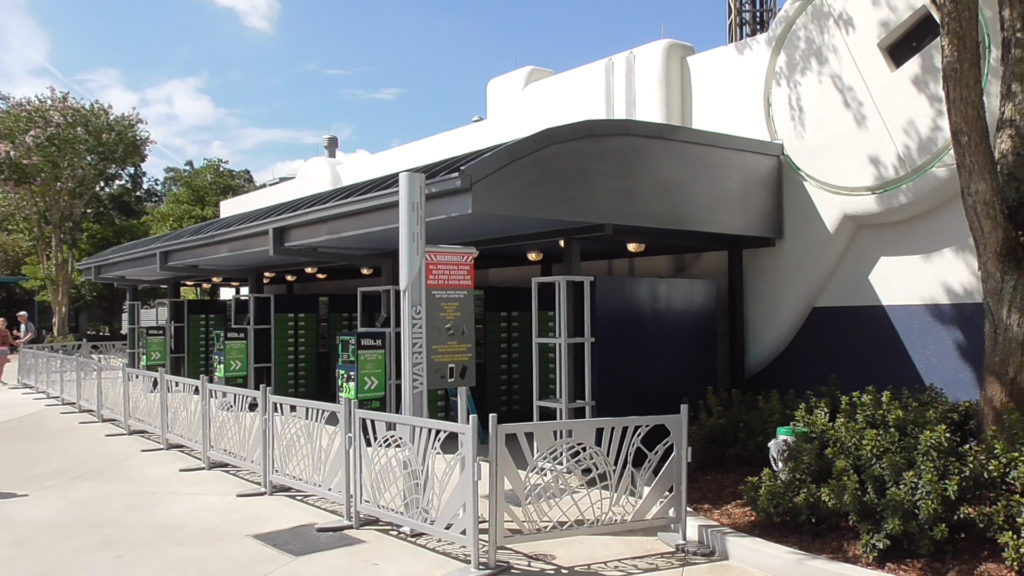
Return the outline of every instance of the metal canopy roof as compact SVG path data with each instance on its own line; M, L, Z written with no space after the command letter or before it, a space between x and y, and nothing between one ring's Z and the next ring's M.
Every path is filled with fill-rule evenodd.
M522 264L524 251L566 237L584 238L584 259L621 257L625 240L648 243L649 253L673 253L769 246L782 234L780 144L667 125L625 120L593 120L547 129L524 138L406 170L427 174L427 240L432 244L459 244L480 247L479 266ZM121 245L95 255L78 265L96 282L155 283L208 276L243 277L266 270L286 270L311 265L354 265L391 261L398 249L398 172L253 211L201 223L182 230Z

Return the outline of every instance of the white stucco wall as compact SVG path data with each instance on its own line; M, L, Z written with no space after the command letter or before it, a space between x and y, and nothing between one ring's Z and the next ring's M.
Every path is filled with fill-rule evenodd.
M934 42L900 68L893 71L878 44L927 3L922 0L891 0L883 5L859 0L800 0L787 2L769 33L745 42L689 57L694 127L783 141L790 163L783 182L784 237L775 248L750 251L745 256L748 372L757 372L783 350L814 306L847 306L869 304L924 304L980 301L976 261L960 203L942 94L938 41ZM987 88L990 105L995 105L998 82L998 40L992 1L983 2L992 48Z

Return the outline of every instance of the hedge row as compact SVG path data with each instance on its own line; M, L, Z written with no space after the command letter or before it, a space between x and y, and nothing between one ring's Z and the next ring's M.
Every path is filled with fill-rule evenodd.
M1007 565L1017 570L1024 569L1024 418L1008 414L1000 434L981 439L977 425L977 403L950 401L939 389L931 387L921 391L881 391L873 389L841 396L834 386L798 399L792 394L709 390L705 399L695 405L691 435L695 469L699 470L752 462L764 470L744 485L743 494L760 519L808 528L851 526L859 530L859 550L873 562L895 551L928 556L945 549L960 538L993 537L1002 548ZM775 427L793 422L811 430L787 451L783 475L768 469L767 443L774 435Z

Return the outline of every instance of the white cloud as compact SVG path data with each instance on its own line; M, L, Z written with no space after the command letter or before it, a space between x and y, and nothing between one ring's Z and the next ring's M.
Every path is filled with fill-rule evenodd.
M248 27L265 32L272 32L281 10L280 0L213 0L216 5L233 10L237 13L243 24Z
M332 76L349 75L362 70L361 69L357 69L325 68L318 62L312 61L298 67L298 72L314 72Z
M48 85L55 84L60 77L48 62L51 48L49 36L28 13L26 0L0 0L0 80L0 89L17 96L26 96L40 92Z
M66 77L49 63L53 49L48 31L30 14L27 0L0 0L0 90L19 96L38 94L48 85L69 91L78 98L108 102L120 113L135 108L148 123L147 127L156 143L145 167L150 176L160 176L167 165L181 165L187 159L198 161L205 157L216 156L229 160L235 168L248 167L243 164L260 155L260 149L277 144L309 144L312 156L321 137L318 131L253 126L240 112L219 105L206 90L207 77L205 73L181 78L173 78L151 86L134 87L119 69L100 68ZM247 3L236 0L230 4L240 6L271 5L274 19L279 9L277 2ZM339 131L339 138L347 137L349 131Z
M385 100L394 100L400 95L407 91L399 88L385 88L376 91L358 90L341 90L342 94L356 99Z

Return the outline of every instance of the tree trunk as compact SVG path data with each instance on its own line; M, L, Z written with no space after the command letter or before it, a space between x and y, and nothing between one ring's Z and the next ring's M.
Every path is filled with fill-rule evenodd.
M65 337L69 335L69 316L74 260L69 248L57 249L54 260L54 283L55 289L51 296L51 302L53 309L53 332L56 337Z
M953 147L955 152L964 208L977 253L985 315L985 355L981 394L981 416L983 428L988 431L999 425L1002 412L1011 405L1024 412L1024 260L1024 217L1021 213L1024 196L1024 38L1024 0L1000 0L1003 74L994 148L989 133L982 87L977 0L938 0L942 23L942 74Z

